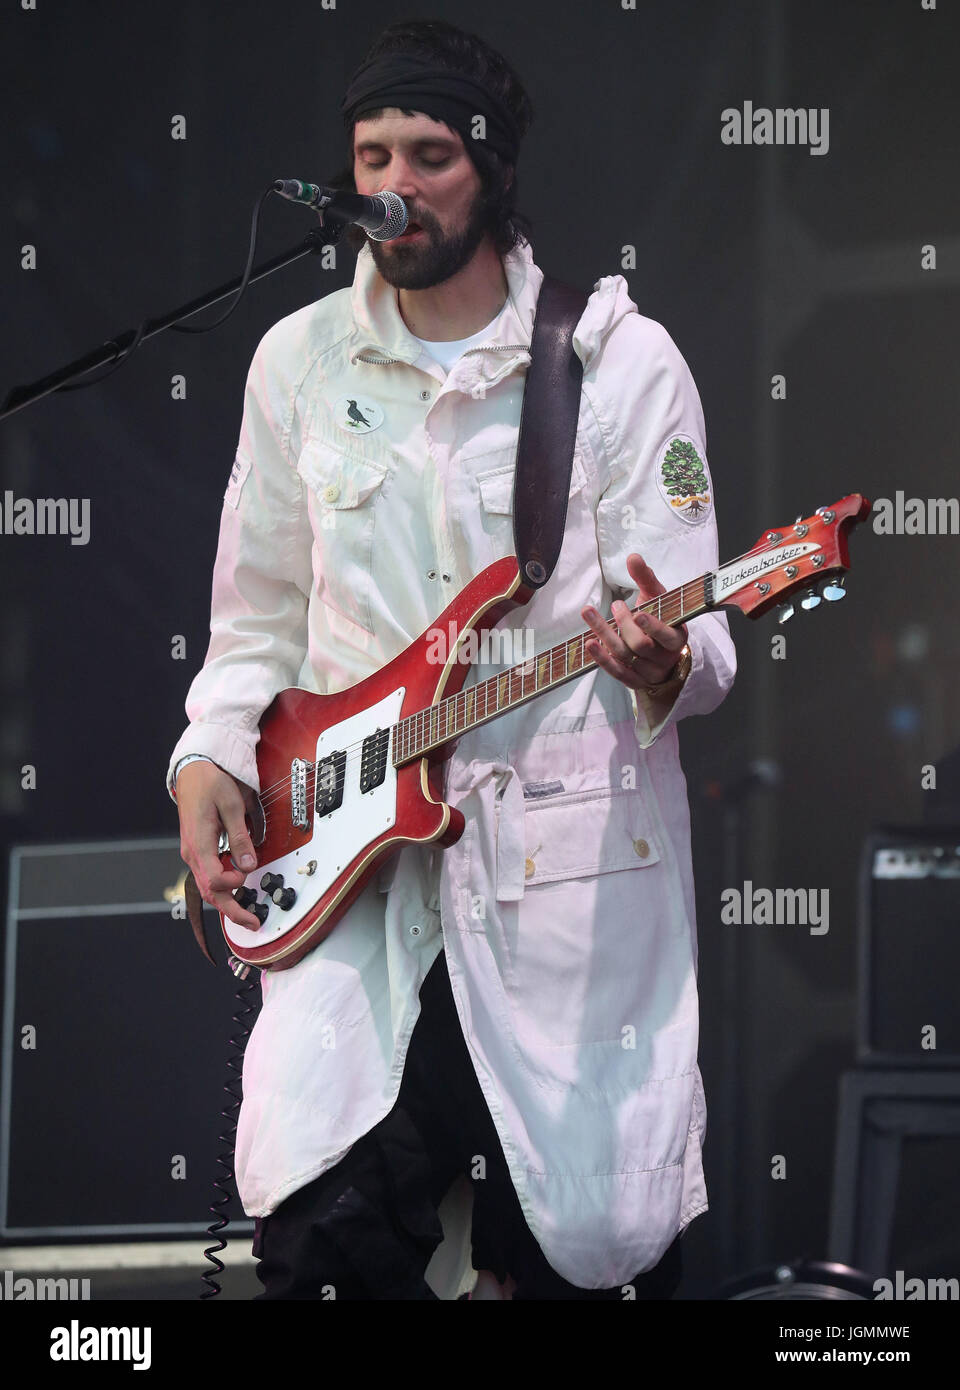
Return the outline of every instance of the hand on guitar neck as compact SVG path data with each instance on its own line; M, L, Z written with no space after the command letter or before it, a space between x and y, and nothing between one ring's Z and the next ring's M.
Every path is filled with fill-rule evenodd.
M625 603L616 600L610 609L617 626L613 626L593 608L584 608L581 615L600 640L586 643L587 656L629 688L642 689L667 683L670 673L676 666L687 640L687 625L672 626L645 612L634 616ZM639 554L631 553L627 558L627 570L637 587L639 604L666 593L666 589Z
M193 872L202 897L235 923L256 930L260 925L258 918L240 906L233 895L256 865L256 851L246 815L255 826L261 815L255 791L210 761L195 761L183 767L176 781L177 805L180 819L181 857ZM226 870L222 866L218 846L223 832L228 836L233 857L243 868Z

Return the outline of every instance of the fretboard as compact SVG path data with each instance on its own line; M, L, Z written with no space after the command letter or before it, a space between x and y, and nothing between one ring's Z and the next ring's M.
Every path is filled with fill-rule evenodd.
M396 767L427 753L551 689L596 668L597 663L586 654L586 643L598 639L592 629L588 629L517 665L403 718L393 728L393 762ZM710 572L629 610L634 614L644 612L676 627L712 608Z

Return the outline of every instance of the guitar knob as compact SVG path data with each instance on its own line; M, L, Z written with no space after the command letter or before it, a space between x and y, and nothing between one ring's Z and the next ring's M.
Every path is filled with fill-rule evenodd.
M296 892L291 888L285 888L272 893L273 902L284 911L289 911L296 900Z
M246 909L250 907L257 899L257 895L255 891L245 886L236 890L234 894L235 900L241 908Z
M809 610L813 609L821 603L821 595L817 593L814 588L809 588L803 595L800 601L801 607L805 610Z
M837 601L846 596L846 591L843 585L843 575L837 577L828 579L824 584L823 589L823 598L829 601Z
M263 902L258 902L249 909L258 919L261 924L265 922L270 910L268 904Z
M778 613L778 621L781 625L785 623L794 616L794 605L790 602L785 602L779 606Z
M271 897L275 891L283 888L284 882L283 876L269 872L261 876L260 886L263 891Z

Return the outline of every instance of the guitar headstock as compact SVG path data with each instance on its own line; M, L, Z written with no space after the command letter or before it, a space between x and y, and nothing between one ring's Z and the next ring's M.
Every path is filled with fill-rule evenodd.
M784 605L781 622L793 615L793 596L800 594L800 605L805 608L817 607L822 598L830 601L844 597L843 576L849 567L848 532L870 514L871 502L860 494L850 494L831 506L818 508L815 514L786 526L765 532L748 552L714 572L711 599L714 607L735 606L750 618L757 618L776 604Z

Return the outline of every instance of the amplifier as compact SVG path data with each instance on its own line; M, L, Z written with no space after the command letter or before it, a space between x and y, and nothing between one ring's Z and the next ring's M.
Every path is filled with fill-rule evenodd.
M905 828L879 827L866 838L861 859L859 893L858 1059L862 1064L960 1067L960 1010L957 991L960 978L960 828L926 826Z
M217 970L199 954L188 920L174 916L185 873L176 838L17 847L10 854L0 1102L0 1239L12 1241L202 1233L213 1219L214 1180L224 1176L216 1156L228 1148L217 1138L231 1127L219 1112L232 1104L224 1084L239 1075L227 1066L245 1030L236 1024L238 982L228 968L223 940ZM227 1235L254 1229L233 1195ZM246 996L259 1008L259 989ZM256 1017L255 1009L244 1020L247 1029Z

